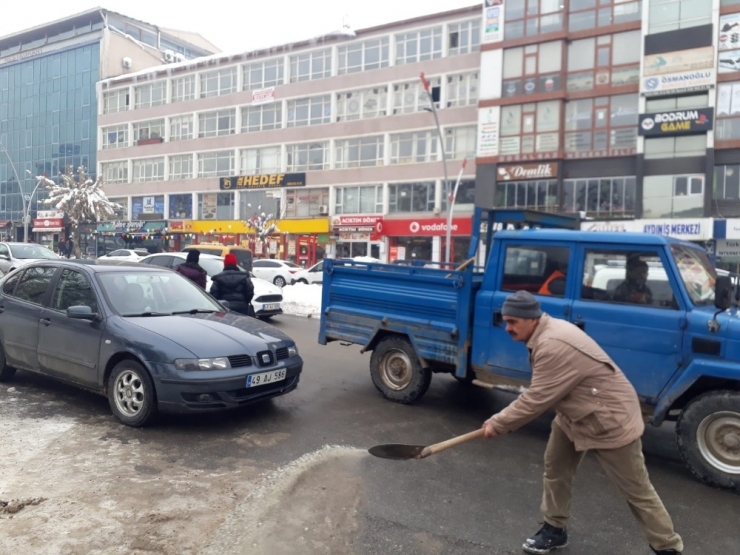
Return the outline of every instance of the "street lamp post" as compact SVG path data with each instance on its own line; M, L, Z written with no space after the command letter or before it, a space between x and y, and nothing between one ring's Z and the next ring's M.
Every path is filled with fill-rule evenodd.
M23 210L23 220L25 225L27 218L27 209L26 196L23 191L21 184L20 179L12 159L9 154L6 148L2 142L0 142L0 148L7 158L10 164L15 176L19 189L19 194L21 195ZM27 227L26 230L26 234L24 239L27 239Z
M30 215L31 201L38 188L42 183L42 179L38 179L36 185L30 195L24 195L24 215L23 219L24 227L24 241L28 243L29 233ZM25 170L30 175L31 175L31 171Z

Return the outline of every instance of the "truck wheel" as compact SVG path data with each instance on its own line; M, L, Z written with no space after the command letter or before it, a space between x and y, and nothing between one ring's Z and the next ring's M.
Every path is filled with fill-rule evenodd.
M414 349L408 340L398 337L388 337L380 342L373 352L370 363L370 368L372 380L375 386L387 399L404 404L412 403L424 395L431 382L432 373L430 368L422 368Z
M678 446L683 459L693 474L702 481L714 487L736 491L740 491L740 393L733 391L717 391L705 393L694 400L681 412L676 429Z

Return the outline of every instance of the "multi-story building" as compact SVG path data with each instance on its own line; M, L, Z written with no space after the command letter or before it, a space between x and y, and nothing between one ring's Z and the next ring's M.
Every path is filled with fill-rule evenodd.
M473 203L480 55L481 8L477 6L353 32L345 30L308 41L231 56L219 56L102 81L99 90L99 170L104 175L108 194L127 207L125 225L103 224L101 233L116 234L132 229L162 233L175 249L191 242L240 242L254 247L258 256L272 255L306 264L324 255L440 260L445 248L445 159L450 182L456 179L464 158L469 159L458 193L452 245L457 260L466 257ZM263 213L276 221L277 229L263 251L249 223ZM420 74L425 73L438 113L444 147L441 143Z
M477 181L479 203L491 206L519 207L585 214L584 229L616 229L668 234L716 246L721 260L733 256L740 262L740 244L728 252L726 239L740 239L740 183L740 0L485 0L483 14Z
M44 189L35 190L36 182L33 176L45 174L55 180L69 166L85 166L94 175L96 168L98 105L96 95L97 81L116 75L134 72L169 61L189 59L215 53L218 49L196 34L164 29L103 9L94 9L70 17L0 38L0 231L21 241L23 232L23 217L36 217L38 201L45 197ZM57 237L61 226L60 219L48 214L39 223L52 224L35 228L34 238L48 244Z

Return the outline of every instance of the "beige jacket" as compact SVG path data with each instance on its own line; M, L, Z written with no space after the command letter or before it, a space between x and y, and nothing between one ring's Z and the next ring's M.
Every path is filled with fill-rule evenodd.
M636 391L623 373L601 348L583 331L571 323L543 314L535 332L528 342L532 375L530 388L524 392L507 407L492 417L491 422L498 433L513 432L552 408L556 413L556 422L574 443L577 451L618 448L628 444L641 436L644 431L644 424Z

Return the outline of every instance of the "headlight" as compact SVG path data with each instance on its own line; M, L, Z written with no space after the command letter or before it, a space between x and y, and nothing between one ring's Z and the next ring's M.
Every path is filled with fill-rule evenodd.
M216 358L196 359L176 359L174 362L176 368L180 370L199 370L222 369L232 368L227 357L217 357Z
M298 355L298 350L296 345L291 345L293 346L288 346L288 353L289 357L294 357Z

